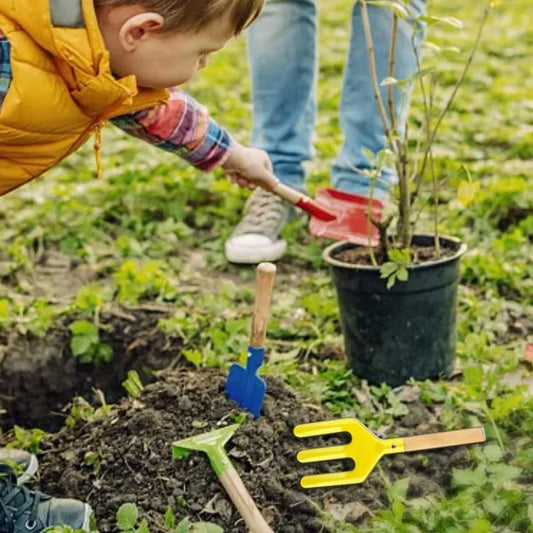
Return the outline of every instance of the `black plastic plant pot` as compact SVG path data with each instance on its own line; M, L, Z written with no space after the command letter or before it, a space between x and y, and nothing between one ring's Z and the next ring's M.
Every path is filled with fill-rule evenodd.
M407 282L397 281L391 289L386 288L387 280L380 277L379 267L351 264L334 259L339 252L359 246L348 242L335 243L324 251L323 258L329 265L336 287L345 347L349 363L355 374L375 384L384 382L393 387L401 385L411 377L421 380L442 376L449 376L453 370L455 357L457 293L460 274L460 259L467 249L465 244L454 238L440 237L441 247L453 250L455 254L442 259L409 267L409 276ZM412 238L415 245L432 246L435 240L432 236L419 235Z

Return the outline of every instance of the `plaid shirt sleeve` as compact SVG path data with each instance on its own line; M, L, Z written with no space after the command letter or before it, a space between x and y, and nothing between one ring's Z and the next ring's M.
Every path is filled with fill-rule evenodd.
M209 115L205 107L196 102L191 96L178 89L171 89L169 101L165 104L135 113L114 118L112 122L127 133L144 140L163 149L178 155L200 170L208 171L224 163L228 156L232 141L229 133L218 125Z
M0 31L0 108L7 93L12 77L10 59L10 44L9 42Z

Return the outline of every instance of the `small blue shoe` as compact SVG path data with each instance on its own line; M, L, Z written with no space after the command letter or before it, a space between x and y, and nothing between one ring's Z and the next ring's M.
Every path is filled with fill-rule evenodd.
M48 496L38 491L31 491L24 487L17 485L17 476L12 468L4 464L0 464L0 533L39 533L48 528L55 526L67 526L73 529L89 531L91 522L92 511L89 505L73 499L61 499Z

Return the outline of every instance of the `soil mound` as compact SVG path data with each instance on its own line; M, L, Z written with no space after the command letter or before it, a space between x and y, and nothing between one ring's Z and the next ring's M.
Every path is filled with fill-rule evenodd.
M173 441L231 424L239 413L224 395L225 376L218 371L181 369L163 376L159 381L146 387L140 398L126 398L105 417L49 436L45 444L46 452L41 459L41 490L54 495L72 497L88 501L95 510L100 532L115 531L115 512L125 502L135 503L153 531L163 531L164 513L170 505L177 517L216 523L227 532L244 532L246 528L218 481L205 456L199 452L174 462L171 458L171 445ZM305 491L299 485L300 476L330 469L332 465L300 465L294 456L305 445L293 436L292 430L296 424L332 418L319 407L306 404L279 380L269 378L263 416L256 420L248 417L226 446L229 456L259 508L276 533L335 531L334 517L361 524L380 508L389 507L381 476L376 470L363 485ZM382 461L383 469L391 479L409 476L412 481L411 493L418 495L442 493L451 470L450 463L464 462L465 451L456 449L432 454L424 466L418 456L391 456ZM305 446L329 445L335 442L331 439L306 440Z

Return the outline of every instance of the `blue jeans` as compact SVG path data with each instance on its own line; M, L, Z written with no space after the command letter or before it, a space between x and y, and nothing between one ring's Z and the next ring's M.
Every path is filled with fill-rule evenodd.
M311 140L316 115L316 0L268 0L261 18L250 28L248 35L248 50L251 68L254 121L253 144L267 151L271 157L276 174L287 185L303 190L305 179L303 162L310 159L312 154ZM332 186L339 190L368 196L369 180L355 169L369 169L370 163L362 152L364 146L375 154L386 146L383 126L374 97L369 72L366 48L359 3L355 3L352 13L352 28L349 52L345 69L340 118L344 141L332 168ZM390 10L368 5L379 82L387 77L392 18ZM416 57L412 48L413 21L399 20L394 78L406 79L416 71ZM404 132L409 96L402 97L399 89L395 89L395 113L399 118L398 130ZM396 179L393 171L385 169L377 183L374 197L384 199L390 186ZM425 0L411 0L410 5L417 17L425 11ZM386 108L388 89L384 86L381 90ZM421 44L423 32L418 31L416 40L418 49Z

